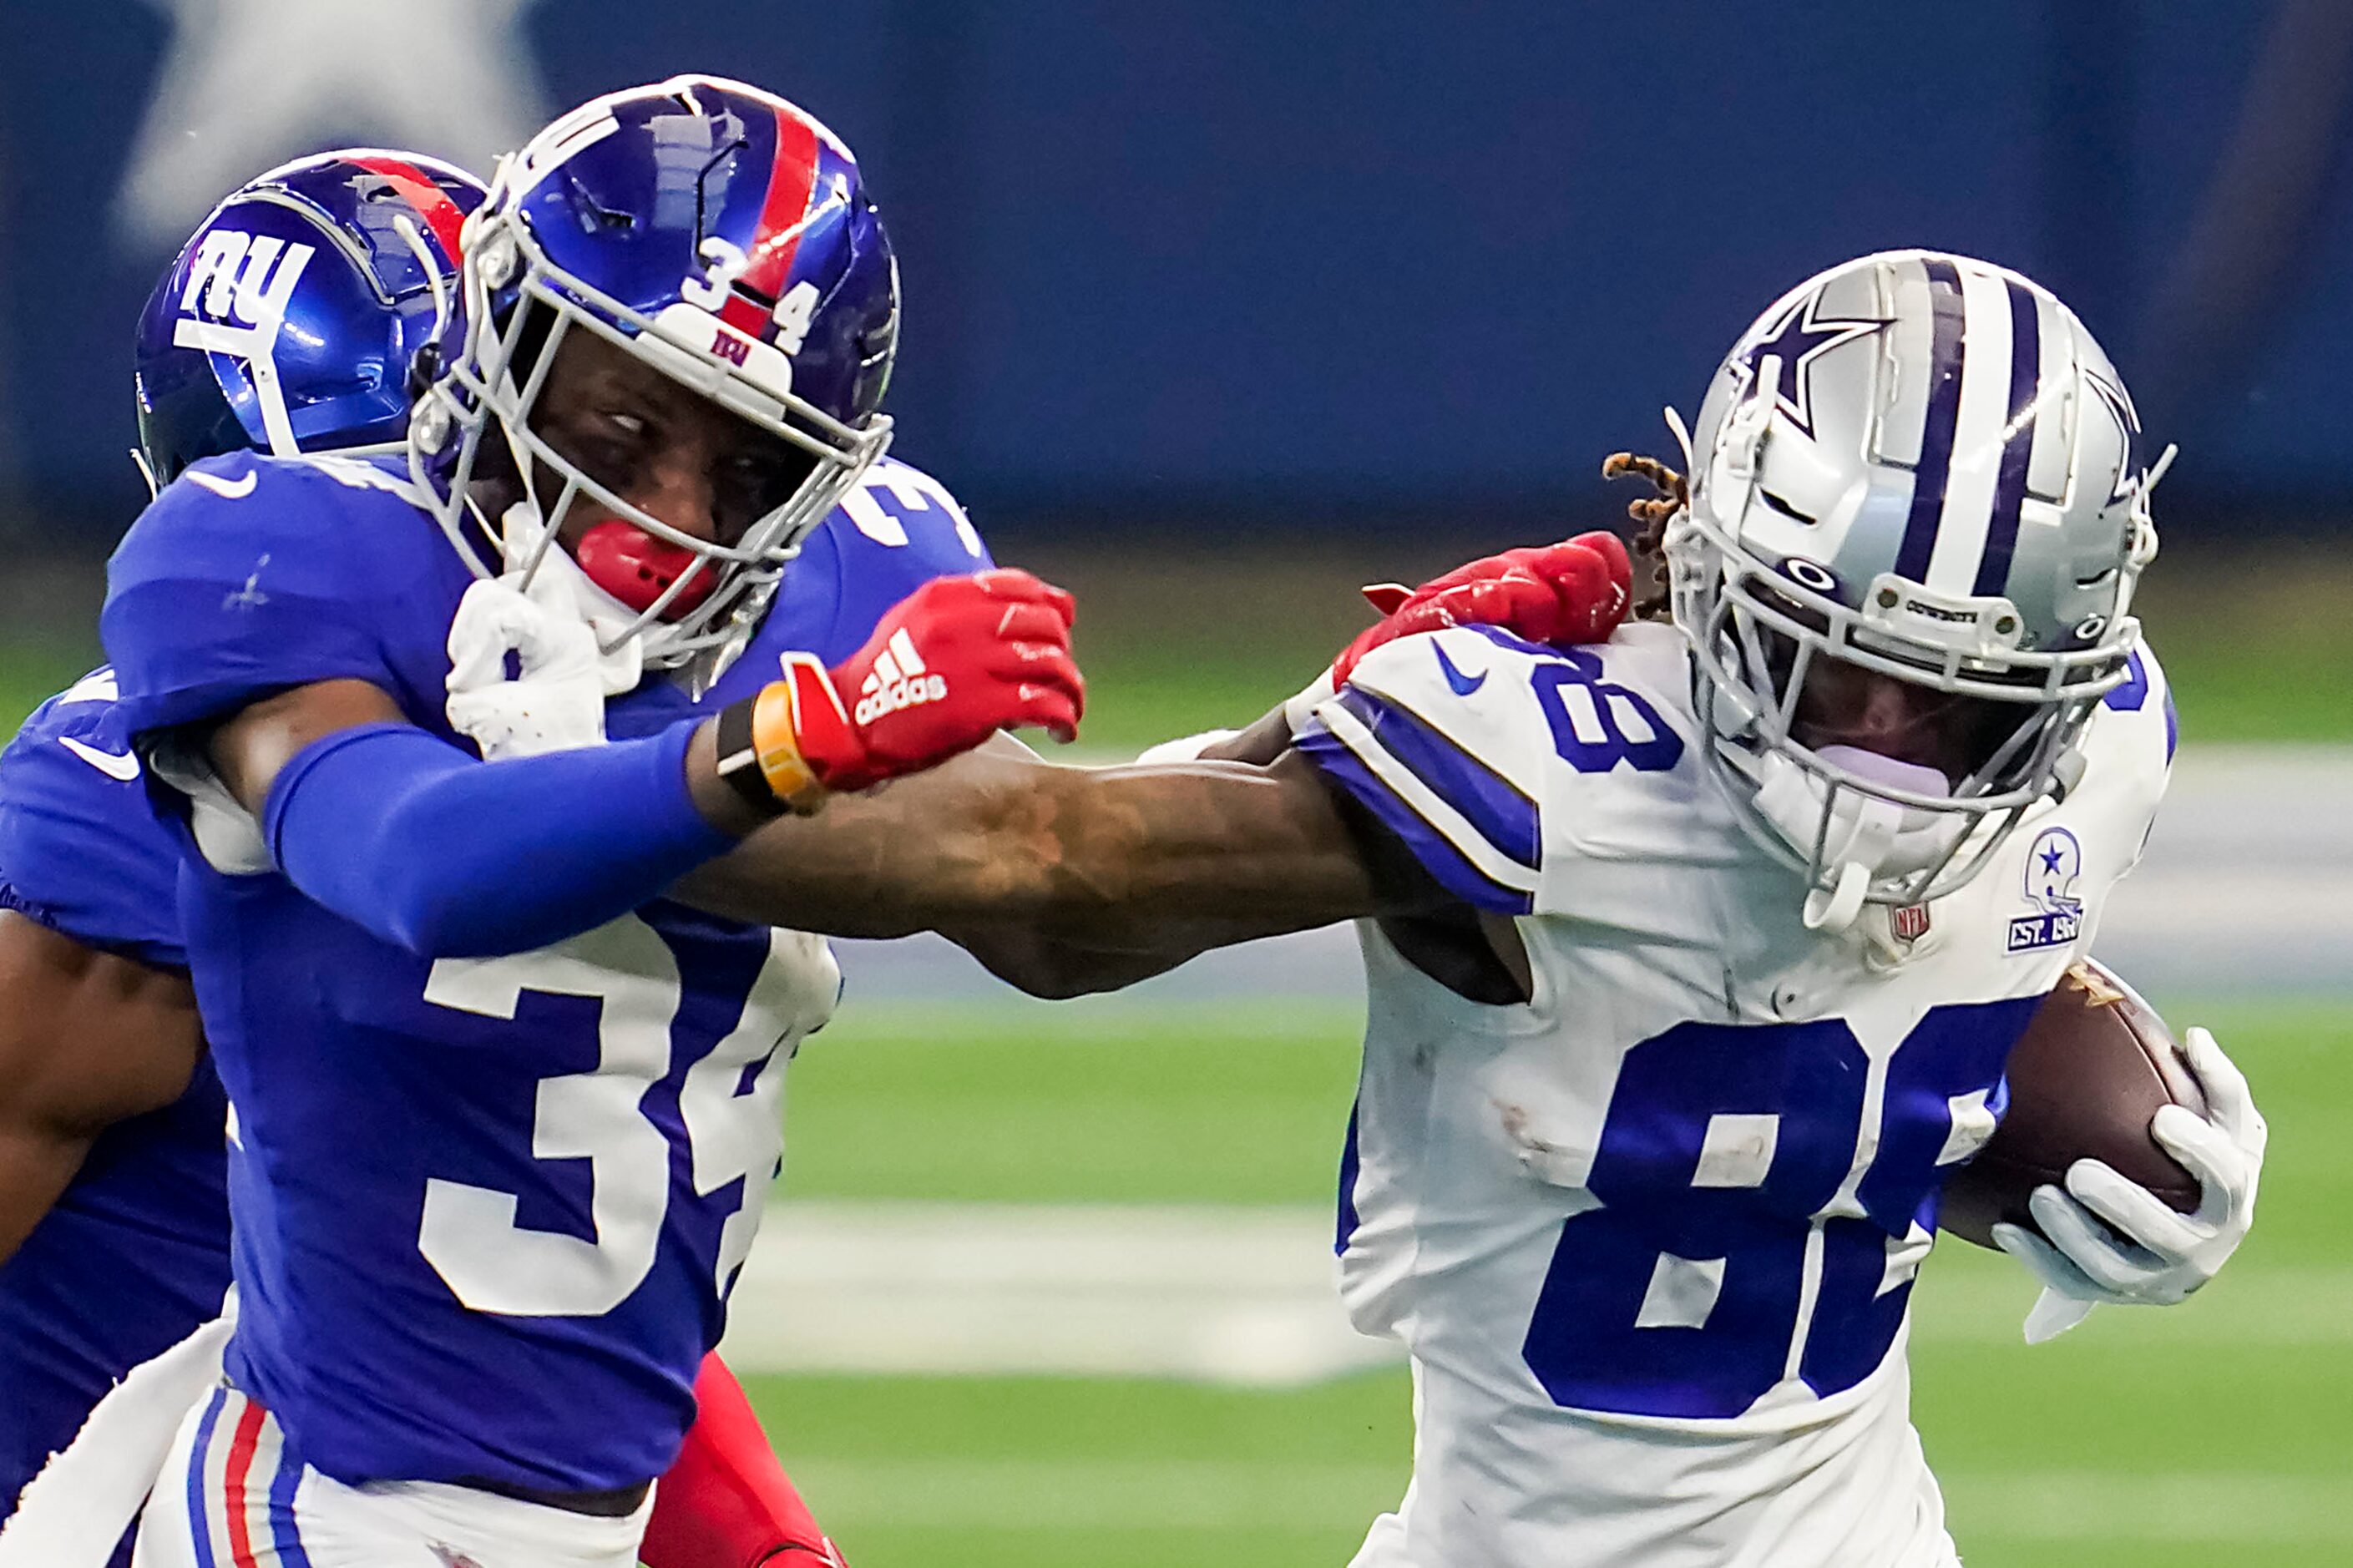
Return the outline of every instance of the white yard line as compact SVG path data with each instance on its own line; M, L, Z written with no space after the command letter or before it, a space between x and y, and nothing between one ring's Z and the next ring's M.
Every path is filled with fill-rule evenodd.
M976 1373L1166 1377L1245 1386L1300 1385L1396 1359L1390 1345L1355 1334L1346 1325L1332 1285L1331 1220L1312 1209L855 1203L795 1204L775 1205L735 1291L725 1350L731 1361L752 1369L907 1373Z
M1226 1530L1339 1531L1366 1525L1402 1496L1407 1467L1268 1461L1106 1460L1077 1458L980 1460L794 1458L795 1476L834 1528L846 1531L863 1521L905 1528L1060 1531ZM2353 1509L2336 1478L2267 1474L2038 1472L1964 1471L1942 1478L1963 1549L1991 1541L2303 1544L2353 1543Z
M1020 1531L1177 1531L1189 1529L1334 1531L1366 1526L1403 1496L1407 1465L1342 1465L1266 1461L1049 1459L846 1461L794 1456L790 1462L797 1481L833 1530L845 1532L861 1520L897 1527Z
M1252 1387L1300 1386L1399 1359L1394 1344L1356 1335L1345 1321L1333 1284L1332 1219L1321 1207L1268 1207L784 1202L774 1205L733 1300L725 1352L745 1370L903 1374L990 1373L1157 1377ZM2086 1343L2314 1346L2353 1343L2353 1267L2249 1267L2233 1268L2198 1300L2179 1309L2105 1309L2076 1334ZM2033 1286L2005 1259L1947 1256L1949 1241L1923 1273L1915 1337L1919 1346L2016 1344Z
M2193 1300L2176 1308L2102 1308L2063 1342L2085 1342L2139 1347L2203 1343L2246 1347L2345 1346L2353 1343L2353 1266L2279 1266L2235 1262ZM2006 1259L1968 1256L1965 1245L1947 1238L1927 1263L1915 1298L1915 1344L2021 1344L2021 1326L2037 1287Z

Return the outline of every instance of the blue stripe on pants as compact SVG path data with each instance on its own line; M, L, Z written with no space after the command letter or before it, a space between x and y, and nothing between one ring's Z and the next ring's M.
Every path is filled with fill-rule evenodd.
M194 1552L198 1568L216 1568L210 1541L209 1521L205 1487L205 1478L210 1444L227 1395L227 1388L216 1389L203 1416L192 1447L186 1483L186 1495Z
M272 1537L282 1568L311 1568L301 1541L299 1521L293 1504L304 1468L285 1439L284 1432L271 1416L270 1425L278 1430L279 1448L277 1469L269 1490L268 1516Z

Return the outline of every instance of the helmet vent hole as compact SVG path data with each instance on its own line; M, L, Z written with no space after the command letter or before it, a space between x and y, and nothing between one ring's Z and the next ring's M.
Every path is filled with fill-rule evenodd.
M1799 510L1785 499L1759 486L1757 494L1771 509L1792 520L1810 526L1818 525L1819 520Z

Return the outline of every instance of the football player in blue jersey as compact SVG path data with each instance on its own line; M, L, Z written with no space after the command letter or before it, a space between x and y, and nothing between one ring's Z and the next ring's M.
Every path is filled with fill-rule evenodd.
M450 1552L566 1537L596 1562L631 1552L647 1478L675 1447L691 1378L774 1166L780 1061L834 1000L822 946L649 902L670 870L725 843L695 813L741 826L918 765L1015 720L1067 729L1079 714L1063 599L989 564L946 491L881 454L877 399L897 329L890 253L845 151L790 105L731 82L686 78L571 114L524 151L469 237L469 326L419 432L420 489L393 465L287 453L323 429L267 360L240 359L226 401L265 458L195 459L211 442L175 439L184 406L229 433L213 401L154 380L160 498L118 556L108 638L123 659L105 758L124 768L135 736L186 809L180 930L230 1089L241 1318L226 1356L233 1385L190 1415L147 1559L375 1561L432 1537ZM197 245L159 298L172 340L250 352L270 310L298 307L296 234L261 214ZM1462 612L1549 636L1570 624L1541 550L1413 595L1356 648ZM740 729L719 757L685 719L702 694ZM1568 551L1581 592L1623 601L1594 554ZM607 735L653 734L566 759L523 754ZM687 802L679 742L702 742ZM889 607L946 566L968 571Z
M405 467L332 456L206 458L168 485L116 552L103 628L118 677L120 732L141 751L183 843L181 934L232 1118L229 1175L239 1308L221 1386L186 1415L141 1532L141 1561L174 1564L261 1552L325 1565L455 1555L621 1564L638 1549L649 1483L676 1455L701 1365L776 1163L783 1063L835 1005L838 977L819 940L701 913L659 895L754 826L929 766L1017 723L1069 733L1080 715L1067 597L1017 572L936 577L854 630L809 533L837 507L859 534L897 549L918 514L954 509L922 476L879 460L889 426L875 413L897 337L897 284L886 241L846 148L788 103L739 83L689 77L587 104L510 159L464 236L462 334L434 360ZM1512 562L1404 605L1392 630L1485 595L1559 619L1560 599L1541 576ZM823 625L797 626L775 608L804 591L825 601ZM266 257L227 291L267 296Z
M116 721L112 672L101 668L41 706L0 759L0 959L8 1005L0 1020L0 1520L8 1519L20 1491L117 1379L218 1313L229 1277L222 1135L227 1102L205 1054L175 912L176 849L146 807L137 761ZM436 301L455 274L458 226L482 194L479 181L442 163L408 154L357 149L275 169L236 193L205 222L151 302L138 334L139 459L153 481L220 449L396 447L406 425L407 361L435 331Z
M176 918L176 845L146 806L137 760L119 725L113 672L102 668L41 706L0 759L0 1522L47 1457L62 1448L111 1384L216 1315L229 1279L222 1089L205 1054ZM396 450L406 426L408 365L447 312L461 224L483 194L470 175L415 154L359 150L309 158L258 177L215 209L157 288L140 328L137 384L141 463L152 479L167 484L195 460L246 447L280 454ZM989 566L985 548L952 497L927 475L886 458L811 533L770 617L798 646L835 662L854 649L883 610L930 577ZM696 1379L699 1419L660 1491L643 1549L653 1568L729 1567L797 1551L818 1561L831 1550L763 1438L729 1373L713 1356ZM13 1524L5 1542L46 1563L66 1554L54 1539L32 1545ZM88 1513L71 1498L51 1508L81 1528Z

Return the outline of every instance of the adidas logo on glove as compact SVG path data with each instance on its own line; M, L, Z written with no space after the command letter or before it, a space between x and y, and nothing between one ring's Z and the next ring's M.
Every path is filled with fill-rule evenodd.
M889 713L945 698L948 687L944 676L929 673L904 628L894 632L862 685L854 713L855 721L862 727Z

